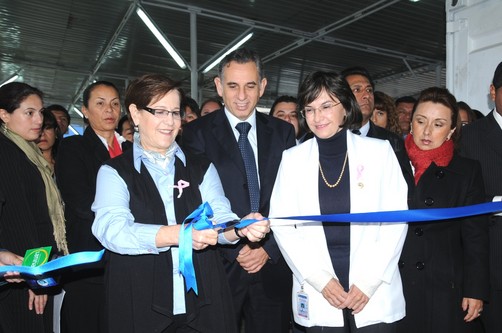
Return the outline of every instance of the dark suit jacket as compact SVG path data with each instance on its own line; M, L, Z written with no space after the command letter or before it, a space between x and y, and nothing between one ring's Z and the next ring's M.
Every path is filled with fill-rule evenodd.
M424 223L410 223L399 264L402 277L407 316L400 322L402 332L471 332L463 320L465 313L461 310L462 297L487 300L489 295L488 240L488 217L483 215L465 218ZM438 167L433 163L424 173L414 188L410 208L414 209L456 207L477 204L483 202L485 196L480 164L476 161L455 155L447 167Z
M464 156L477 160L481 163L482 170L487 198L487 201L491 201L495 195L502 195L502 130L496 121L493 114L494 110L488 115L462 128L460 146L460 153ZM491 218L490 229L490 263L492 288L502 291L502 216Z
M215 166L219 174L226 196L230 201L233 212L242 217L250 213L250 205L247 187L247 181L244 164L236 141L228 120L223 109L198 119L186 125L182 135L182 146L189 151L205 155ZM256 122L258 153L258 159L260 183L260 213L264 216L268 216L270 198L283 151L295 145L294 128L289 124L281 120L256 112ZM286 267L273 236L269 234L261 244L274 262L281 261L281 266ZM222 249L222 254L228 265L239 265L235 260L243 244L242 240L237 246L228 246ZM230 283L235 282L234 278L230 278ZM265 266L261 271L270 269ZM286 278L290 279L290 272Z
M369 122L370 126L367 136L368 137L376 138L389 141L390 144L395 153L398 160L404 177L408 185L410 195L410 189L414 182L414 178L409 159L407 155L406 150L404 144L404 140L400 136L381 127L377 126L370 120Z
M52 253L58 252L53 233L53 226L50 218L46 201L45 185L39 170L28 158L25 153L10 140L0 133L0 247L24 257L26 250L37 247L52 246ZM15 283L3 286L0 290L0 311L4 327L8 327L11 332L33 332L52 331L52 296L48 300L47 307L42 315L38 315L28 309L26 305L28 298L26 288Z
M91 210L91 206L94 200L96 189L96 180L98 171L102 164L110 158L109 152L104 146L102 142L89 125L82 136L71 136L62 140L61 144L58 150L55 173L56 173L56 180L65 204L65 215L67 223L67 237L70 252L102 250L103 248L96 238L92 235L91 228L94 218L94 214Z

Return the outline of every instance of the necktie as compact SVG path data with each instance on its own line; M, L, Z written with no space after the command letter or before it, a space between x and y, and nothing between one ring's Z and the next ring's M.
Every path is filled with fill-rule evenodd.
M254 155L251 145L248 139L248 133L251 127L251 125L247 122L241 122L236 125L236 129L239 131L240 135L238 140L238 144L243 160L245 168L247 178L248 188L250 198L251 212L258 212L260 199L260 194L257 171L256 166Z

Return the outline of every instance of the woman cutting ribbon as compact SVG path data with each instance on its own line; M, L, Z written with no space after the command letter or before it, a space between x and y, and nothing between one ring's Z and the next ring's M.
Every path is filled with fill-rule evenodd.
M315 72L307 77L300 86L298 97L302 109L301 113L315 137L284 152L271 200L270 216L288 216L367 212L407 209L407 187L394 152L387 141L363 137L353 134L350 130L359 128L362 117L356 100L346 81L337 73ZM295 321L306 328L306 332L394 332L396 326L395 322L405 316L405 305L397 263L408 226L404 223L387 224L383 223L310 223L306 225L273 226L274 235L285 258L293 272L293 309Z
M246 237L251 241L260 241L270 229L268 221L259 221L241 229L231 229L219 234L215 229L200 230L192 229L193 264L197 279L198 295L192 290L185 292L185 279L179 272L184 263L179 260L180 225L188 215L203 202L209 202L214 212L214 222L221 223L239 218L231 211L216 170L213 165L202 157L185 154L174 140L180 130L183 113L179 105L184 96L178 84L164 75L150 74L134 80L127 89L125 105L136 128L133 149L106 163L98 172L96 197L92 207L96 215L92 229L94 234L109 252L105 288L107 302L108 330L114 332L237 332L230 291L221 260L214 246L217 242L225 244L238 242L239 238ZM261 214L255 213L246 218L262 219Z

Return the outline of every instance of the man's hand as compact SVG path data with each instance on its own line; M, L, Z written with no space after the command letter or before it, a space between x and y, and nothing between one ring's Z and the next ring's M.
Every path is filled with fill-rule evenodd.
M463 298L462 305L462 309L467 312L466 316L464 317L464 321L469 322L479 317L480 316L483 309L483 301L481 300L470 298Z
M259 220L239 230L246 239L247 237L250 242L258 242L265 238L266 234L270 232L270 220L263 220L263 216L259 213L252 213L243 218L243 220L250 219Z
M254 246L252 249L247 243L239 252L238 256L236 259L239 263L243 269L244 269L249 273L255 273L261 270L261 269L265 264L268 261L269 257L266 251L260 246Z

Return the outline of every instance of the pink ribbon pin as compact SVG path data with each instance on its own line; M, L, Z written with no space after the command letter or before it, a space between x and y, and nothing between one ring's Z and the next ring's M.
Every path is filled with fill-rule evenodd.
M189 187L190 185L190 183L181 179L180 179L177 184L178 185L173 185L173 188L177 188L179 190L179 194L178 194L177 198L180 198L182 195L184 187L185 188Z
M357 171L357 179L359 180L361 179L364 168L364 166L362 165L358 165L356 169Z

